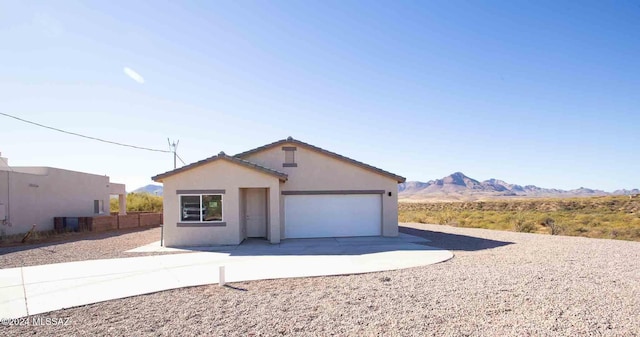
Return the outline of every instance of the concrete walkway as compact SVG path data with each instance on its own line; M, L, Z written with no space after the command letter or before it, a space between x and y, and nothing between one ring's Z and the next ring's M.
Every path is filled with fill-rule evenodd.
M6 269L0 269L0 318L15 318L104 301L184 287L219 283L219 266L225 266L226 282L284 278L353 274L399 269L427 265L445 261L453 257L452 252L425 245L428 241L417 237L402 234L396 238L369 237L285 240L280 245L272 245L263 240L248 240L236 246L192 248L190 253L74 262ZM175 251L175 249L160 247L158 242L129 251L135 256L135 252L164 251Z

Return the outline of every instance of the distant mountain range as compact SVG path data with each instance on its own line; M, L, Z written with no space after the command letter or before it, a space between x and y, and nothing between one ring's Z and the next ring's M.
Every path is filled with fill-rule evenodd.
M481 182L467 176L459 171L441 179L432 180L427 182L409 181L398 185L399 199L407 201L466 201L508 198L562 197L577 197L619 195L631 195L640 194L640 189L625 190L625 189L609 192L581 187L580 189L565 190L550 188L543 188L532 185L522 185L512 184L496 179L490 179ZM163 192L163 186L150 184L131 191L135 193L147 193L162 196Z
M150 184L136 189L131 192L134 193L145 193L162 196L163 192L163 186L159 185L156 185Z
M611 193L600 190L591 189L582 187L578 189L568 190L549 188L543 188L532 185L522 185L512 184L496 179L491 179L480 182L467 176L459 171L441 179L432 180L427 182L409 181L399 185L399 199L409 201L425 200L430 201L466 201L511 198L556 197L576 197L618 195L631 195L640 193L640 189L624 190L617 190Z

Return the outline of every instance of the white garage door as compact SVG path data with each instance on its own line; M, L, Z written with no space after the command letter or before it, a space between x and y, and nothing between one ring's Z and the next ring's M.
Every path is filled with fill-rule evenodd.
M285 195L285 238L342 237L349 236L376 236L381 235L381 194L359 194L357 195Z

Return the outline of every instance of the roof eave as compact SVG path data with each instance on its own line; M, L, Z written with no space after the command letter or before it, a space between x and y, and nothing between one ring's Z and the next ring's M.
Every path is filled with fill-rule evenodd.
M288 181L288 175L271 169L266 168L239 158L229 156L223 153L219 154L219 155L202 160L174 170L159 174L150 178L156 182L162 182L165 178L208 164L220 160L224 160L248 168L256 170L262 173L276 177L281 181Z

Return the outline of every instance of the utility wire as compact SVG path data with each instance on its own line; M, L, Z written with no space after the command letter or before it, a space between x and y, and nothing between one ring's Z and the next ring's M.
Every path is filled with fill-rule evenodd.
M63 133L85 138L115 145L137 149L150 151L157 152L168 153L172 153L172 151L156 149L149 148L132 145L111 141L89 136L84 135L73 132L67 131L53 127L34 122L20 118L15 116L0 112L0 116L1 115L21 121L30 124L38 126Z

